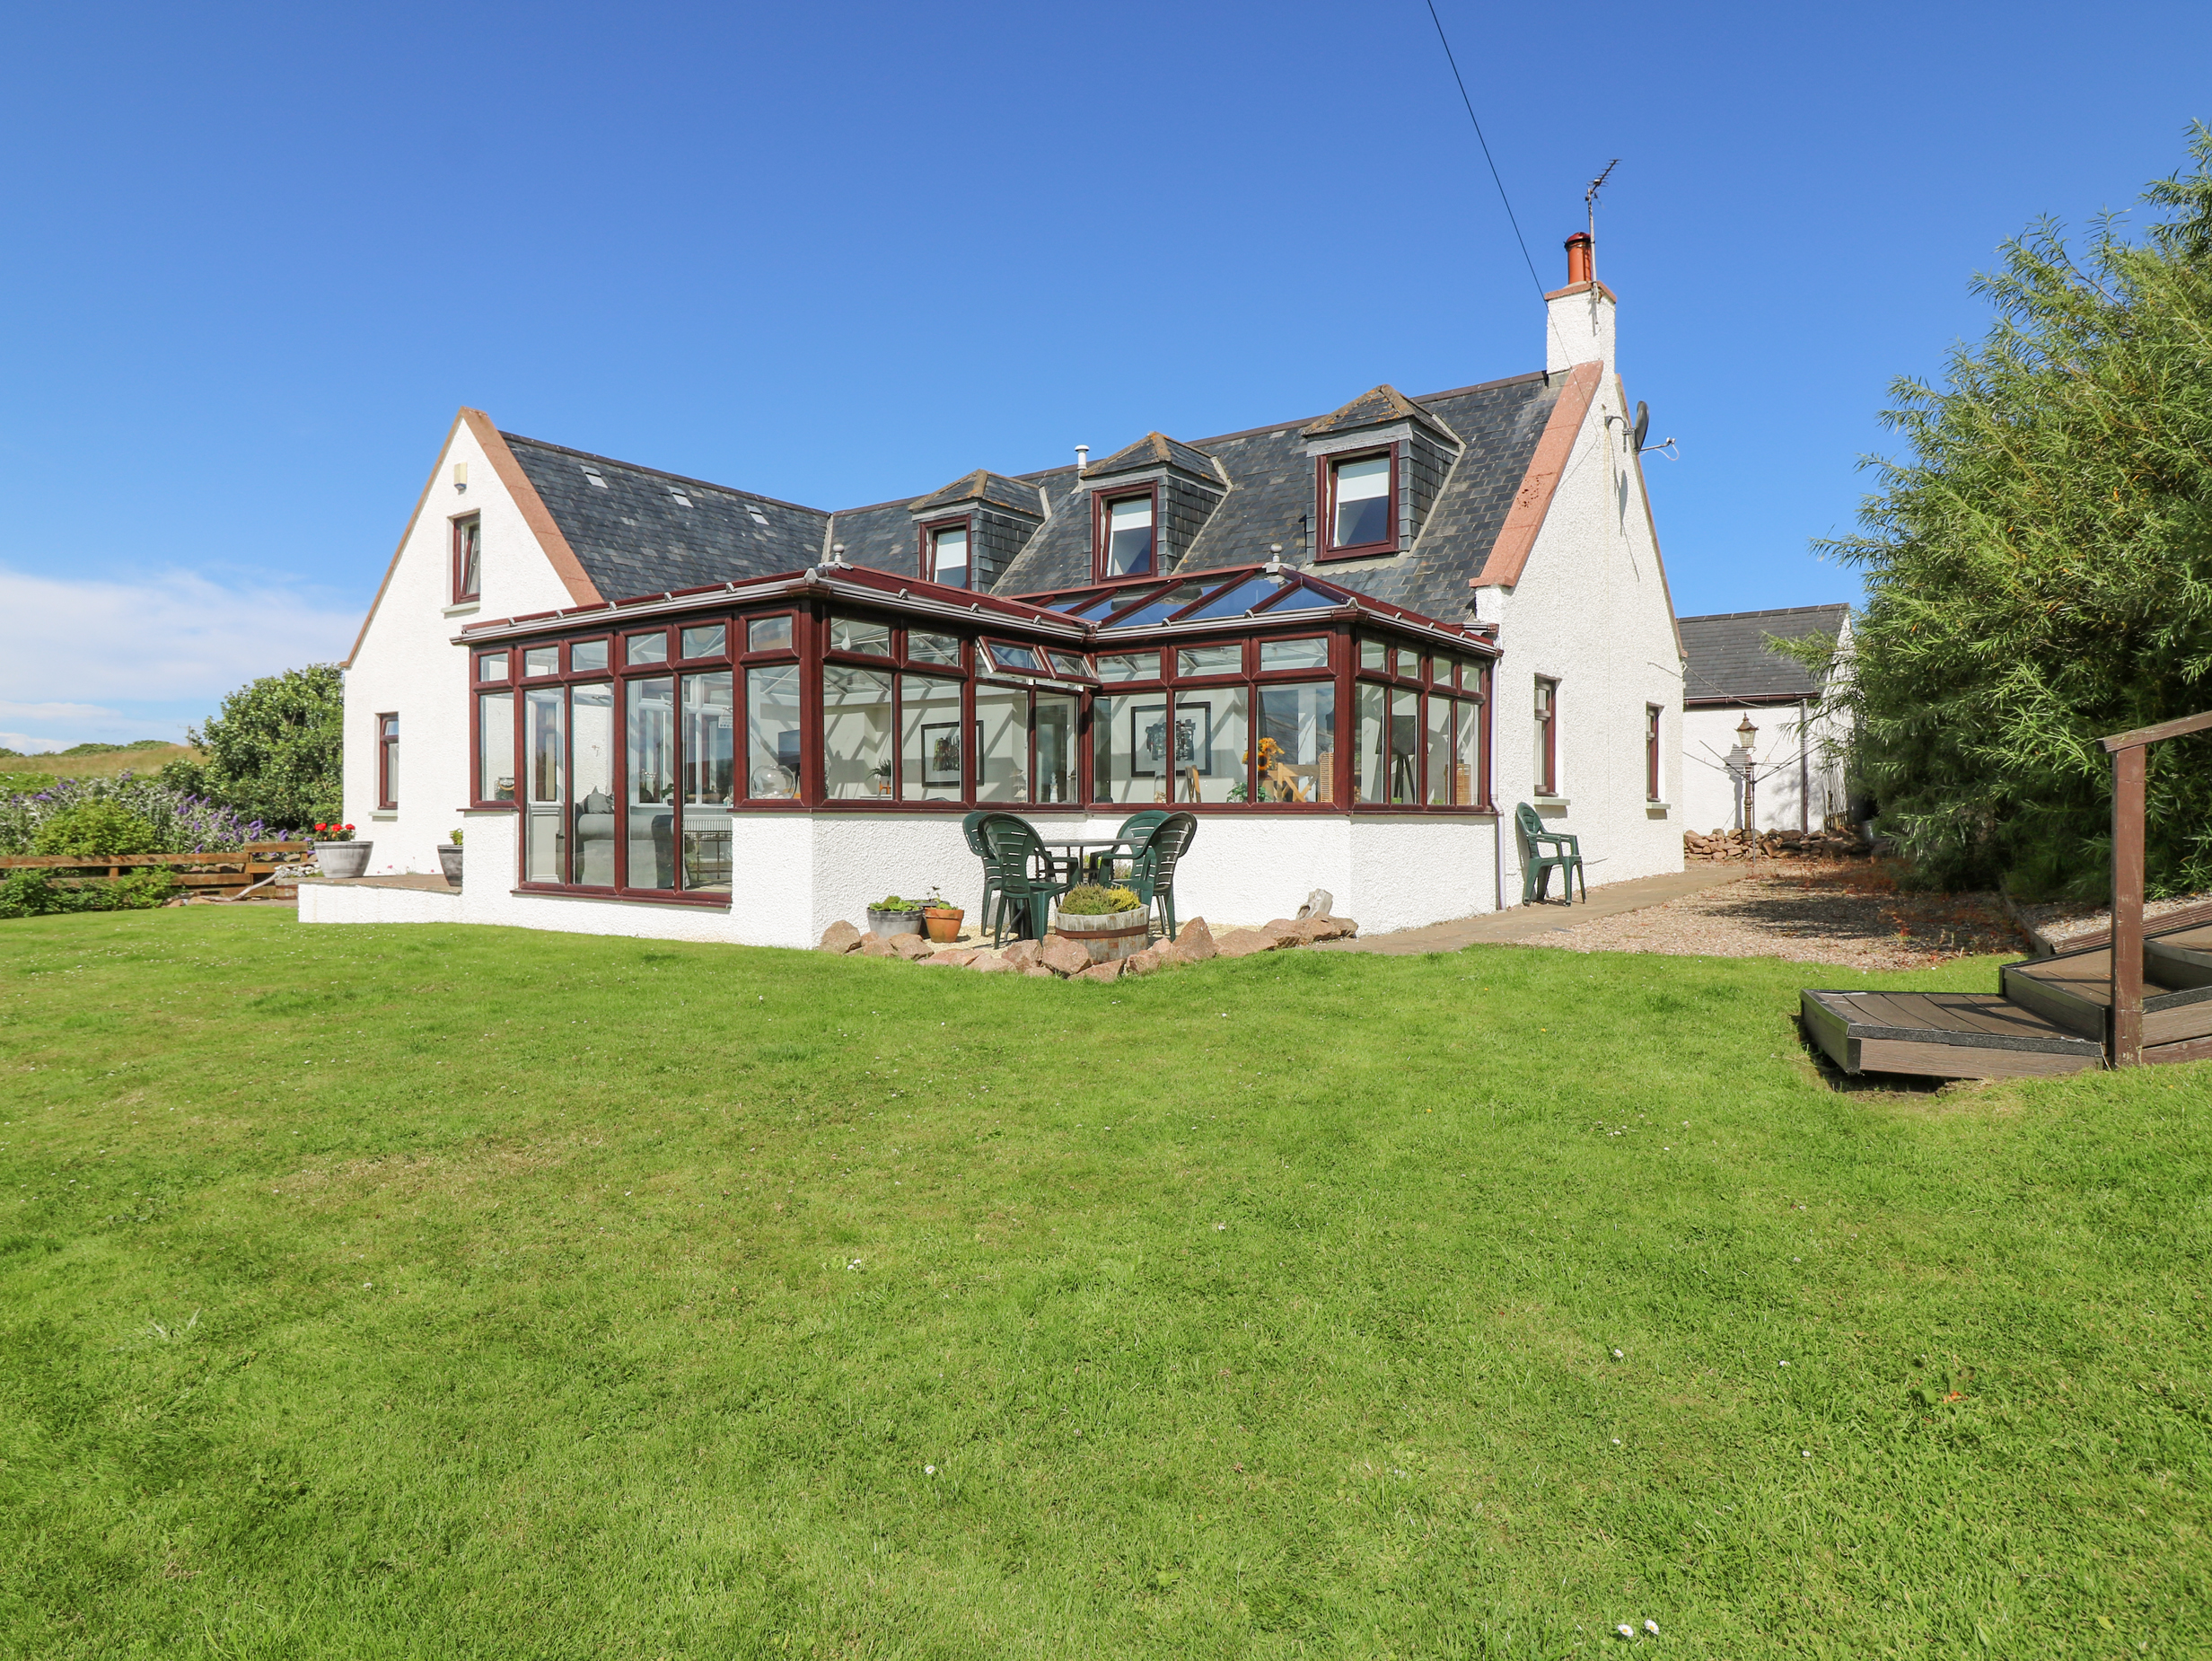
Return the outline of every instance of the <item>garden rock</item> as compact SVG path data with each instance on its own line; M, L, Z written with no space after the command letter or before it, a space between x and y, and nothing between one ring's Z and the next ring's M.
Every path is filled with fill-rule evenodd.
M908 933L893 936L889 943L892 952L904 960L911 962L929 959L935 954L923 936Z
M861 945L863 938L861 931L849 921L840 920L832 923L824 932L817 949L830 954L845 954L854 951Z
M1160 953L1162 963L1193 964L1207 961L1217 954L1218 948L1209 927L1202 918L1194 918L1181 927L1175 939L1155 949Z
M933 966L961 967L972 964L979 954L973 951L957 948L932 954L920 961Z
M1223 936L1217 944L1217 955L1226 959L1239 959L1277 949L1278 943L1271 935L1258 929L1235 929Z
M1034 961L1049 971L1064 977L1075 974L1092 966L1090 954L1081 944L1060 936L1052 936L1038 947Z
M1015 966L1000 954L979 952L966 966L973 971L980 972L1015 972Z
M1164 965L1163 948L1154 947L1141 950L1122 962L1123 974L1132 976L1152 974Z
M1018 970L1026 970L1035 963L1039 943L1030 940L1020 940L1005 948L1003 958L1007 966Z
M1059 979L1052 971L1039 964L1033 963L1019 971L1028 978L1052 980Z
M1094 981L1110 982L1119 979L1125 971L1126 960L1111 960L1093 964L1079 971L1071 978Z
M1325 889L1317 888L1310 892L1304 904L1300 907L1296 914L1298 919L1328 918L1333 907L1333 895Z
M891 942L877 936L871 936L865 938L857 948L856 954L879 958L895 958L899 955L894 950Z

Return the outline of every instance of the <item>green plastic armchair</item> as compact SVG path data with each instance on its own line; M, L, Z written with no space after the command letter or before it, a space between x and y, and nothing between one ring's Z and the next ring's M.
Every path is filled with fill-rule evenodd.
M1587 885L1577 835L1549 831L1534 809L1525 803L1516 805L1515 817L1527 850L1523 861L1523 904L1545 901L1549 874L1555 867L1562 872L1566 902L1573 904L1574 885L1578 876L1581 880L1584 902L1588 902ZM1547 843L1558 851L1547 855L1541 850Z
M1032 938L1044 939L1049 921L1050 901L1074 884L1059 880L1056 863L1031 825L1014 814L988 813L977 829L986 849L987 875L1000 898L994 929L994 946L1002 944L1010 910L1014 914Z

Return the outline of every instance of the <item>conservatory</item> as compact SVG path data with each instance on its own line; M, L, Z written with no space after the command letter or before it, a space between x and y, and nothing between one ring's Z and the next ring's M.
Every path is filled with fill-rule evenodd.
M1234 923L1286 915L1317 885L1370 931L1489 910L1497 901L1497 821L1489 789L1492 642L1479 628L1449 626L1279 564L1114 582L1014 601L839 563L782 576L476 625L458 637L470 665L466 919L803 946L882 893L941 888L949 903L976 905L982 876L959 827L969 809L1001 805L1035 820L1046 836L1106 835L1139 807L1172 803L1203 817L1179 879L1179 910Z

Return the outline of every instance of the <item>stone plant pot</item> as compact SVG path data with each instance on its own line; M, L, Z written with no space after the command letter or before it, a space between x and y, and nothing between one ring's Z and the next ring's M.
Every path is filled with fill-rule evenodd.
M442 873L450 885L459 887L462 885L464 848L461 846L448 842L438 846L437 849Z
M1150 940L1149 908L1102 915L1072 915L1063 912L1056 913L1051 932L1083 946L1095 963L1128 958L1146 946Z
M317 866L320 874L328 878L339 879L358 878L364 874L373 846L372 841L355 840L336 842L320 841L315 843Z
M870 933L877 937L891 939L905 934L922 935L925 931L924 912L919 910L901 911L886 911L871 906L866 911Z
M922 913L926 927L927 939L939 944L957 941L964 917L964 910L952 908L927 908Z

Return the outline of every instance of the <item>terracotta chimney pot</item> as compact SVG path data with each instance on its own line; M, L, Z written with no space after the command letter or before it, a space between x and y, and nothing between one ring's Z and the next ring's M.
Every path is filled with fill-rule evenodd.
M1593 237L1586 231L1575 233L1566 240L1568 269L1567 283L1569 286L1592 283L1594 279L1594 253Z

